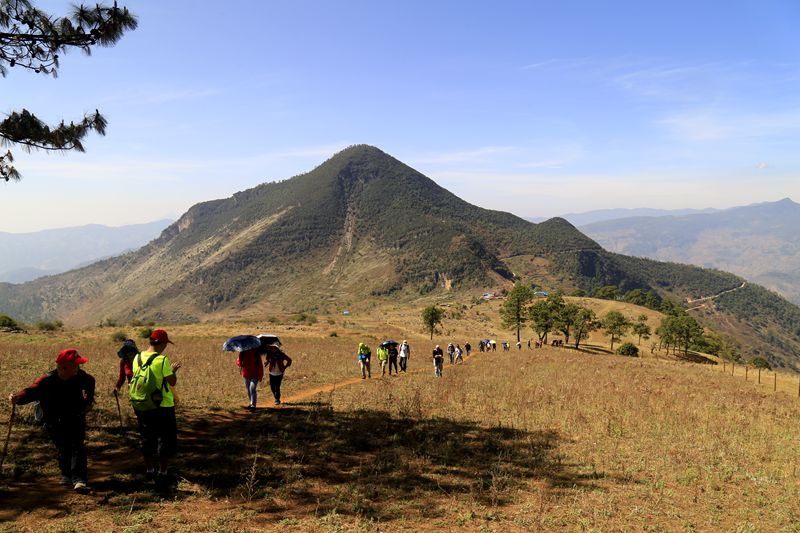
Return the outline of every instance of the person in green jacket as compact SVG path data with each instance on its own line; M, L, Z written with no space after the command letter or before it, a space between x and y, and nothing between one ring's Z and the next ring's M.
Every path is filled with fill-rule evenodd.
M386 346L381 345L377 349L377 353L381 368L382 376L384 376L386 372L386 369L388 365L389 354L388 350Z
M360 365L362 375L362 379L371 378L370 362L371 356L371 349L363 342L359 344L357 357Z

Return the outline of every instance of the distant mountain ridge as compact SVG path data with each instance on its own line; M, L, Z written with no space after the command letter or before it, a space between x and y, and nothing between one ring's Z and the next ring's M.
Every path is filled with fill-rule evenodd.
M0 282L21 283L43 276L56 274L89 264L94 261L139 248L159 235L172 221L164 219L148 223L112 227L95 224L25 233L12 233L0 232Z
M559 216L577 227L603 221L642 216L678 216L692 214L712 213L720 210L712 208L698 209L675 209L671 210L667 209L645 208L612 208L606 209L595 210L579 213L570 213ZM527 220L537 223L547 219L540 217L528 217Z
M92 323L109 317L122 322L135 318L171 322L238 317L261 318L271 312L328 312L388 301L400 302L453 293L469 296L508 287L518 279L552 290L591 292L600 286L617 285L622 293L639 288L676 300L706 296L742 285L742 279L729 273L612 254L560 217L536 225L511 214L484 209L465 202L414 169L372 146L359 145L343 150L309 172L280 182L266 183L225 198L194 205L155 240L137 250L75 270L20 285L0 284L0 312L25 320L53 316L74 324ZM726 324L747 340L746 354L768 356L775 364L797 367L800 350L800 309L764 290L751 285L719 299L719 313L699 317L709 325Z
M659 217L636 217L605 221L582 226L581 229L608 250L623 254L691 264L730 271L782 294L791 301L800 304L800 231L800 205L787 198L778 201L761 203L718 211L714 213Z

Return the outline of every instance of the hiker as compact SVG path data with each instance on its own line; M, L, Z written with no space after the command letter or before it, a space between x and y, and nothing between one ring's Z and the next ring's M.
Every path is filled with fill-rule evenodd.
M42 411L44 426L57 450L59 466L62 484L69 485L77 492L83 493L88 491L87 455L85 445L86 422L85 413L94 403L95 379L79 367L89 361L74 349L65 349L59 353L56 359L57 367L38 378L35 382L26 388L10 395L9 400L12 405L22 405L38 401Z
M516 345L518 350L521 350L522 345L520 341L517 341Z
M292 359L279 348L279 342L274 342L265 346L266 356L265 365L268 369L271 390L275 400L275 405L281 405L280 399L281 395L280 389L285 370L292 364Z
M118 393L125 382L130 383L133 375L132 365L134 357L140 352L134 340L130 339L126 339L117 353L120 360L119 365L119 371L118 378L115 385L115 393Z
M377 349L377 354L379 361L381 369L381 376L385 375L387 364L388 366L388 358L389 356L387 347L383 345L379 345Z
M407 370L407 363L410 356L410 347L408 344L407 340L403 340L400 347L399 360L400 369L404 372L408 371Z
M483 340L480 340L479 343L479 350L480 352L484 352L485 348L485 344Z
M469 356L471 352L471 344L468 342L466 342L464 348L467 357L468 356Z
M449 361L452 366L454 363L454 355L455 349L452 343L449 343L447 347L447 352L449 357Z
M527 341L527 347L530 351L531 347L531 341L530 337Z
M248 409L252 412L256 410L257 400L257 388L259 383L263 380L264 368L261 356L261 348L256 348L239 352L236 362L236 365L240 368L241 374L244 380L249 400L249 404Z
M387 346L389 361L389 375L392 376L392 368L394 365L395 375L396 376L399 374L398 365L398 351L397 344L391 344Z
M364 343L359 343L358 353L357 356L361 370L362 375L362 379L371 378L371 371L370 367L371 351L369 347Z
M491 346L492 350L492 351L496 351L496 341L490 341Z
M168 489L175 487L177 479L168 469L170 460L175 455L177 447L177 430L174 404L174 394L171 387L175 386L177 382L176 372L181 366L180 362L171 363L163 353L168 344L174 344L164 329L156 329L151 332L149 339L150 348L135 356L133 364L133 377L130 388L130 399L137 417L141 451L143 456L146 469L146 478L155 480L157 488Z
M454 351L455 357L455 363L463 363L462 349L461 348L457 343Z
M433 351L433 358L435 373L435 377L441 377L443 368L443 352L439 345L436 345Z

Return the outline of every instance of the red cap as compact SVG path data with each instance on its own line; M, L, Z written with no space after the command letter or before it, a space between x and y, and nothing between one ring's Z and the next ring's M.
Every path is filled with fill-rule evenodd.
M168 335L166 331L162 329L153 330L149 337L151 344L160 344L164 343L175 344L169 340Z
M72 362L78 364L83 364L89 361L88 359L79 355L78 350L70 348L65 350L61 351L57 357L56 362L57 364L68 363Z

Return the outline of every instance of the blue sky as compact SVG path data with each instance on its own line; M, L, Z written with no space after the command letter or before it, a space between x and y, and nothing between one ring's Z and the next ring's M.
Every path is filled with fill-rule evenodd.
M382 1L231 1L225 2L120 0L140 17L140 26L111 48L95 50L90 58L74 51L63 57L58 79L12 69L0 83L0 113L27 108L49 122L76 119L97 107L109 121L107 137L91 136L85 154L28 154L12 147L23 181L0 185L0 231L19 232L92 223L120 225L178 216L194 203L228 196L247 187L305 172L352 143L375 144L471 203L532 218L611 207L720 208L791 197L800 202L800 3L794 1L548 2ZM49 1L36 4L54 14L67 12L68 2Z

